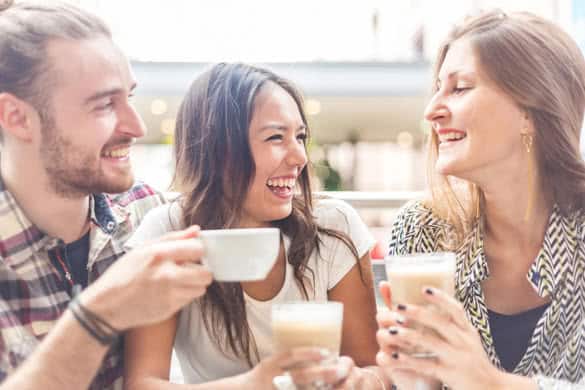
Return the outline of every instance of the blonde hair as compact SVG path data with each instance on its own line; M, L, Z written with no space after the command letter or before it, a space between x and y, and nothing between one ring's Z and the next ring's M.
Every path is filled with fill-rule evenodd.
M506 14L497 9L465 20L461 25L455 27L440 48L435 63L434 74L435 86L439 71L452 44L457 41L466 39L475 51L484 74L515 101L521 109L525 111L535 128L534 147L537 158L537 169L541 179L538 190L547 190L564 215L585 208L585 167L579 149L579 141L585 106L585 61L579 48L572 38L555 24L540 17L524 12ZM446 221L453 227L455 239L454 246L458 246L480 219L483 195L480 188L474 184L457 178L439 175L434 170L438 154L438 139L436 133L432 132L428 142L428 175L432 198L427 204L436 215Z

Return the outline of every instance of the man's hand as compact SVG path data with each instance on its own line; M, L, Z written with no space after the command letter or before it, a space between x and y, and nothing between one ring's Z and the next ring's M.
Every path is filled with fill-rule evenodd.
M159 322L168 318L194 299L204 294L208 285L212 282L212 274L199 263L204 251L201 242L195 239L198 235L199 227L195 226L184 230L167 234L157 241L131 251L118 260L94 283L87 288L80 296L80 302L88 309L101 317L116 329L123 330L130 328Z

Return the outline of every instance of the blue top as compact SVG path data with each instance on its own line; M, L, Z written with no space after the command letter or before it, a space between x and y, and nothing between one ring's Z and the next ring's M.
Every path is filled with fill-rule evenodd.
M88 284L88 270L87 268L90 245L90 234L88 231L83 237L75 241L65 245L59 246L49 252L50 258L57 270L61 273L63 286L71 296L72 292L71 285L66 279L65 274L69 271L73 284L81 285L84 289ZM57 259L58 255L64 264L63 264ZM67 268L63 268L63 265Z
M488 309L489 324L496 352L503 368L508 372L512 372L526 352L528 346L537 323L544 313L550 304L547 304L518 314L508 315L497 313Z

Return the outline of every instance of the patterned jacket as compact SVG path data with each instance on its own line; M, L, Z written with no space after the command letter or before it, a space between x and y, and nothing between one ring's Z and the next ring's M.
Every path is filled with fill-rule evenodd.
M0 178L0 383L30 354L67 308L71 298L66 289L66 283L50 261L48 251L58 245L64 244L59 240L48 236L30 222L11 194L7 191ZM107 267L124 254L123 245L148 210L164 202L163 198L146 185L137 185L128 192L115 196L100 194L91 196L91 209L90 248L88 259L88 279L90 283L103 273ZM111 347L89 389L121 389L123 372L122 345L120 341Z
M585 298L585 212L579 212L567 217L563 216L555 205L549 221L542 247L527 275L528 280L541 297L551 299L551 303L537 324L526 352L513 373L535 377L541 389L585 389ZM490 331L487 308L480 283L490 276L485 255L481 230L478 225L470 233L456 252L457 263L455 284L457 298L463 303L469 319L478 330L485 349L493 364L501 368ZM437 217L420 202L411 202L402 208L393 225L389 248L390 255L444 251L450 230L449 225Z

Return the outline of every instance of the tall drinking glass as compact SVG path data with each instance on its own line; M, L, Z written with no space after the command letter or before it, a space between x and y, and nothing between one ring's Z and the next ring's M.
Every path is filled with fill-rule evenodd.
M426 307L428 304L423 295L423 288L427 286L436 288L454 297L455 289L455 276L456 258L454 253L445 252L441 253L418 254L397 256L389 256L385 258L386 272L392 294L392 301L394 306L401 303L406 304L413 304ZM429 378L421 377L414 379L415 383L411 386L417 390L434 389L434 381ZM434 358L433 354L428 351L417 349L401 351L414 357L423 359ZM428 333L431 329L425 329L415 323L410 326Z
M330 352L332 357L329 363L335 361L339 355L340 351L343 317L343 304L339 302L296 302L277 304L272 307L272 332L276 351L284 351L298 347L318 347L326 349ZM275 378L274 384L280 389L296 389L288 376ZM321 383L309 387L305 386L303 389L315 388L323 389L329 388Z

